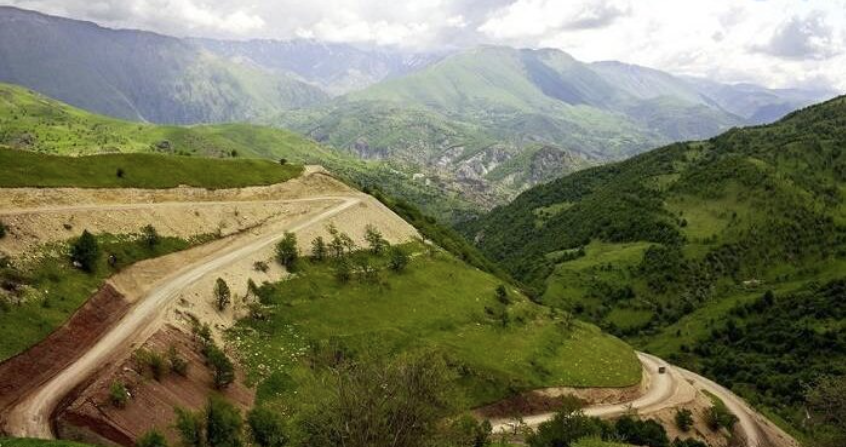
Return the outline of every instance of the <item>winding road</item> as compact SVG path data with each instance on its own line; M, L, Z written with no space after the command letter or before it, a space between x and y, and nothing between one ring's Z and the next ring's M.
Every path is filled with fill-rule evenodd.
M338 204L316 215L303 217L283 227L268 228L264 225L257 227L249 237L240 237L232 248L186 266L163 280L133 306L127 314L88 351L38 389L18 402L6 416L5 431L16 437L53 438L51 416L61 399L119 353L129 352L132 342L142 341L156 327L162 312L175 300L181 291L206 275L255 254L280 240L286 231L297 232L334 216L360 203L363 196L355 194L282 200L266 200L265 203L284 203L318 201L338 201ZM794 447L799 445L793 439L755 411L741 399L720 385L689 371L675 367L656 357L643 353L637 353L649 380L648 390L639 397L631 401L585 408L586 415L601 417L613 417L635 410L642 414L648 414L689 402L696 390L705 390L719 397L739 419L739 431L745 439L747 447ZM159 202L130 204L63 206L34 209L3 210L0 214L11 214L144 208L225 205L230 202ZM555 414L549 413L524 417L523 422L533 427L552 418ZM514 429L513 421L501 420L493 423L495 433ZM661 367L665 368L665 373L658 373Z
M19 402L7 415L5 430L12 436L49 439L54 437L50 421L52 413L63 397L124 348L148 332L151 326L155 325L161 312L177 297L180 291L210 273L264 249L282 239L285 231L296 232L334 216L361 202L360 196L338 197L333 196L275 201L279 203L325 200L337 200L341 203L315 216L303 218L284 229L245 240L244 244L219 256L189 265L172 275L156 287L133 307L125 316L88 351L68 367L52 378L39 389ZM99 210L125 206L115 205L95 208ZM166 206L174 204L147 204L146 206ZM82 206L75 209L93 209L89 206ZM63 211L75 207L61 207Z

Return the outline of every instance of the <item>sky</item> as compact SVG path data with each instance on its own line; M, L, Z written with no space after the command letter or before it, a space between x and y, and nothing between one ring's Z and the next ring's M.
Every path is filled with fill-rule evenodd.
M305 38L367 46L384 46L407 51L432 51L453 50L481 44L497 44L531 48L558 48L584 61L615 60L657 68L677 74L705 77L722 82L752 82L772 87L832 88L846 93L846 0L307 0L0 0L4 4L79 19L90 20L105 26L149 30L171 35L236 39L265 38L282 39Z

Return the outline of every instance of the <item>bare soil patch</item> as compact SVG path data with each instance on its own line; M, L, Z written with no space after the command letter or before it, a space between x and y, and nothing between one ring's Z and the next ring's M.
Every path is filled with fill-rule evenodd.
M72 315L68 322L39 343L26 351L0 364L0 427L3 427L3 413L18 401L82 355L127 312L130 306L127 300L111 285L106 284Z
M179 407L198 411L204 406L210 394L218 392L244 411L252 407L254 400L254 391L243 384L243 374L238 370L236 381L222 392L214 389L212 377L201 353L201 344L192 336L183 332L172 326L166 326L143 344L143 348L165 355L172 345L189 364L185 378L171 371L158 382L133 359L129 358L108 368L91 383L80 387L65 402L69 405L56 411L54 423L60 438L103 444L132 446L137 439L149 430L156 429L164 433L172 445L178 444L178 434L172 427L175 420L174 408ZM109 387L116 381L124 383L132 396L124 408L119 408L112 404L109 398Z

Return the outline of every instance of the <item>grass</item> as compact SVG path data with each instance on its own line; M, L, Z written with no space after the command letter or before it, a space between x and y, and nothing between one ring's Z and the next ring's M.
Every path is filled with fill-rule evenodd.
M598 387L625 387L639 382L641 370L633 351L627 345L587 324L574 323L571 331L566 329L562 314L531 302L511 288L509 292L511 304L504 305L494 296L499 280L440 251L432 256L421 253L422 247L416 245L412 248L418 252L404 273L384 273L381 285L355 281L344 285L335 279L329 265L304 263L301 271L291 280L265 287L264 293L272 307L271 316L265 320L243 320L232 333L232 338L240 348L252 378L267 377L266 371L282 371L294 377L302 372L302 362L314 344L338 341L354 352L381 349L389 355L419 348L435 348L445 353L463 372L460 382L472 406L499 400L516 391L555 386Z
M152 154L108 154L80 157L65 157L5 149L0 149L0 164L3 168L3 174L0 178L0 187L65 187L110 188L132 187L137 188L170 188L184 185L207 188L232 188L279 183L298 176L304 171L301 165L282 165L267 160L249 159L223 160Z
M94 273L89 274L73 267L66 253L67 247L63 244L45 248L46 254L31 265L22 266L15 270L8 268L0 269L0 279L13 275L22 277L27 286L22 304L8 304L0 307L0 361L7 359L25 350L43 339L60 326L97 290L106 278L132 263L186 249L193 245L206 241L210 237L200 237L190 240L162 236L159 243L151 249L140 239L132 235L117 236L108 234L97 235L101 255ZM107 262L108 254L113 254L119 259L115 267L110 267Z

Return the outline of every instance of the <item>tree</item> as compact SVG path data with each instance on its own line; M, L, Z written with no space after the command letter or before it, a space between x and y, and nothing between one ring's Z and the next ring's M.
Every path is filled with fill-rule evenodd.
M286 231L282 240L276 245L276 257L279 264L285 267L289 270L293 269L299 257L299 252L296 235Z
M153 249L160 241L160 237L156 229L152 225L148 225L143 227L141 231L142 236L142 240L149 249Z
M813 431L814 445L822 447L846 446L846 376L827 376L820 379L806 391L805 398L812 416L811 420Z
M73 262L86 272L93 272L96 267L96 263L99 257L100 252L98 243L95 237L85 229L82 234L71 246L71 258Z
M326 258L328 253L328 249L326 244L322 236L317 236L312 242L312 250L311 252L313 261L322 262Z
M171 345L168 350L168 358L170 365L171 370L179 375L184 377L187 375L188 363L179 353L175 347L176 346Z
M120 381L114 381L111 385L109 391L109 399L112 405L118 408L124 408L129 399L129 393L124 383Z
M334 274L337 280L342 283L346 283L349 282L352 276L352 273L349 261L343 258L340 258L335 261L334 266Z
M231 301L231 292L226 282L221 278L217 278L214 289L214 294L218 309L221 311L225 310Z
M390 257L388 266L392 271L397 272L401 272L405 270L410 261L410 258L406 251L400 247L395 246L390 249Z
M600 437L607 426L599 419L586 416L581 409L581 404L574 400L569 399L564 401L552 420L540 424L536 432L529 435L527 439L527 444L532 447L545 447L554 446L567 447L579 439L589 437Z
M365 230L365 239L369 245L370 249L373 254L378 255L382 254L389 244L384 238L382 234L375 226L368 224Z
M1 221L0 222L0 239L2 239L6 237L7 231L7 227L5 223Z
M143 435L138 439L136 443L136 447L169 447L166 439L161 433L156 430L150 430Z
M692 426L694 422L693 418L693 414L691 410L684 408L676 411L675 418L675 423L679 429L685 432L689 431Z
M506 305L510 304L510 301L506 287L502 284L497 286L495 291L497 299L500 303Z
M179 433L183 447L204 447L204 432L205 430L204 423L201 417L195 413L182 408L175 408L177 418L174 426Z
M284 432L284 424L277 414L265 407L255 407L248 413L247 420L253 440L258 447L283 447L288 443L288 439Z
M635 419L629 416L624 416L615 422L615 430L617 434L623 441L634 445L656 447L666 447L670 444L665 430L661 424L653 420L646 420L646 421Z
M304 445L319 446L371 447L376 446L411 447L424 447L440 433L442 420L453 413L456 407L453 375L442 357L428 352L418 352L397 357L390 361L380 358L360 358L354 362L346 362L333 368L324 393L313 393L315 401L309 404L310 412L299 420Z
M235 380L234 367L232 362L218 346L211 341L204 346L204 353L208 365L212 371L213 375L214 384L217 389L223 389L230 385Z
M240 447L242 444L242 433L243 421L240 411L232 404L220 396L214 395L210 397L205 409L206 423L206 442L209 447Z
M732 413L728 409L723 402L717 402L709 408L706 414L706 421L709 427L713 430L718 430L721 428L725 428L730 431L738 421L738 418Z

